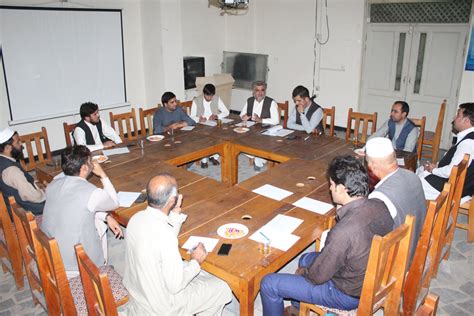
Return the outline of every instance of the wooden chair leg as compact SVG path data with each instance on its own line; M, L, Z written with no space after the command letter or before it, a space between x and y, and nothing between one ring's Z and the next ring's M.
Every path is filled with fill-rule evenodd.
M307 304L302 302L300 304L299 312L299 316L308 316L310 311L310 309L309 309Z
M436 316L439 300L439 296L435 295L431 293L428 293L427 297L426 297L424 302L418 309L415 314L418 316Z
M253 166L254 164L254 158L248 158L249 166Z

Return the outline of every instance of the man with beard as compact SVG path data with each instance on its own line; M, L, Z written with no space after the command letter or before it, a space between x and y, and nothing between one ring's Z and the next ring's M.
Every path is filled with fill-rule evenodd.
M420 176L422 183L426 199L431 200L435 200L442 190L444 185L448 180L453 166L458 165L462 160L465 154L470 154L469 164L462 194L463 202L473 195L474 191L474 164L471 163L474 156L474 103L464 103L460 105L456 115L452 123L453 131L457 136L457 141L446 153L442 159L437 163L432 163L428 162L417 170L417 174Z
M257 123L275 125L279 124L280 120L277 103L271 98L266 96L266 92L267 84L262 81L257 81L252 84L253 96L248 98L240 114L242 121L254 120ZM263 166L266 162L266 160L261 158L255 157L254 162L254 170L258 172L262 170ZM254 157L250 156L248 157L252 158Z
M409 106L407 102L401 101L396 101L392 106L390 117L369 139L376 137L388 137L392 142L392 144L395 149L411 152L416 152L416 146L417 144L419 131L415 124L407 118L409 111Z
M73 137L76 145L84 145L88 147L90 151L94 151L112 147L123 142L119 136L112 127L100 118L99 110L97 104L90 102L86 102L81 105L80 110L81 120L76 125L76 129L74 130Z
M34 178L23 169L18 161L23 158L22 147L18 133L8 128L0 131L0 188L8 210L11 213L8 197L13 196L18 204L35 215L42 214L45 202L45 195L43 189L35 182Z

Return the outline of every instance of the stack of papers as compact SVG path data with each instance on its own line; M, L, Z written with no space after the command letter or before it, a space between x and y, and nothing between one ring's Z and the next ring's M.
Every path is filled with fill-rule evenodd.
M294 132L293 130L284 129L281 125L277 125L268 129L261 134L269 136L275 136L284 137Z
M289 191L270 185L271 184L266 184L252 191L253 192L262 195L275 200L280 201L293 194L294 193Z
M255 123L254 121L247 121L246 123L246 127L250 127L256 124ZM244 126L243 122L239 122L241 123L235 124L235 126L240 127Z
M304 197L293 203L294 206L302 208L310 211L313 212L324 215L334 207L332 204L327 203L313 199L306 197Z
M207 120L204 122L199 122L200 124L205 125L212 127L213 127L217 126L217 122L213 120Z
M298 241L301 237L291 234L303 221L303 220L293 217L279 214L269 222L258 230L252 235L249 238L249 239L262 243L268 242L266 238L270 239L270 246L281 250L286 251Z
M130 152L128 148L126 147L121 147L119 148L107 149L103 149L103 154L106 156L108 156L120 154L125 154Z
M219 240L219 239L204 237L194 236L190 236L187 241L183 244L182 248L190 250L197 246L199 242L203 243L205 248L207 252L212 252Z
M122 207L130 207L138 197L140 194L140 192L126 192L122 191L117 193L119 200L119 206Z

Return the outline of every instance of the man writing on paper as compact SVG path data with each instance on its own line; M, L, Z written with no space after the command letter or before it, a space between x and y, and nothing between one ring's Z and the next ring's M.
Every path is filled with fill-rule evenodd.
M36 182L33 177L22 168L19 160L23 158L23 150L18 133L8 128L6 128L0 131L0 189L7 208L11 215L11 211L8 197L13 196L19 205L36 215L42 214L44 206L45 195L43 189Z
M296 106L290 114L287 125L289 129L304 131L308 134L318 131L316 132L322 133L323 131L322 121L323 115L323 110L318 104L314 102L314 97L310 99L308 89L305 87L300 85L293 90L292 95L294 102Z
M181 212L182 195L178 195L176 179L167 174L162 174L152 178L147 185L148 207L131 218L126 231L126 267L123 282L129 293L129 301L127 305L126 315L191 315L195 314L220 315L225 304L229 302L232 298L230 289L225 282L208 273L201 271L200 264L206 259L207 253L201 242L191 253L191 261L183 261L179 252L177 236L182 224L186 220L187 216Z
M184 112L182 108L177 105L177 100L175 94L171 92L165 92L162 96L161 100L163 106L157 109L154 115L153 122L153 134L160 134L165 133L172 130L181 128L187 126L194 126L196 123Z
M413 122L407 118L409 111L409 106L407 102L401 101L396 101L392 106L390 117L376 132L369 137L369 140L376 137L388 137L391 141L394 148L400 150L411 152L416 152L417 148L416 147L418 139L419 130Z
M264 315L271 316L283 315L283 299L293 299L292 305L285 312L297 315L298 302L302 301L343 310L351 310L358 307L359 301L368 260L373 236L378 235L383 236L391 231L393 227L393 221L388 210L383 202L375 199L368 199L368 175L362 163L356 158L349 156L338 156L332 161L327 171L329 179L332 198L334 203L343 206L337 210L336 219L337 223L328 234L324 248L319 252L313 252L305 254L299 259L299 267L295 274L274 273L266 275L261 282L261 293Z
M246 103L244 105L240 114L241 119L245 122L249 120L252 120L258 123L275 125L279 124L280 120L277 103L271 98L266 96L267 83L261 81L257 81L252 84L253 96L247 99ZM255 156L254 163L254 170L258 172L262 170L263 166L266 162L266 160ZM253 158L253 155L248 157Z
M106 231L108 226L117 237L123 237L122 229L117 222L108 212L120 207L117 194L110 180L98 162L92 162L89 149L85 146L77 145L65 149L61 154L62 168L65 175L54 180L48 185L46 192L46 201L41 228L47 235L57 240L68 278L74 277L79 274L74 248L76 244L81 243L91 260L98 266L104 265L107 261L107 238ZM92 173L99 177L102 183L103 189L98 188L86 180Z
M203 95L193 99L191 110L191 118L197 123L201 122L202 123L208 120L215 120L224 118L229 115L229 111L225 105L222 101L220 97L215 96L216 92L216 87L212 84L206 84L203 88ZM209 159L213 165L219 165L219 155L215 154ZM201 168L208 168L208 158L203 158L201 161Z
M117 144L123 143L120 137L112 127L100 118L99 110L97 104L90 102L86 102L81 105L80 109L81 121L78 122L73 133L73 138L76 145L84 145L88 147L90 151L94 151L106 148L114 147Z

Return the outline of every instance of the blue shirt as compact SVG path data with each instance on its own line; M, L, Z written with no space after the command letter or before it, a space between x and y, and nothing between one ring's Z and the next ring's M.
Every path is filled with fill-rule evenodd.
M153 122L153 134L159 134L163 133L165 128L170 125L177 122L185 121L189 126L195 126L195 121L190 118L183 110L181 107L177 106L175 111L171 112L167 111L164 106L157 109L154 115Z

